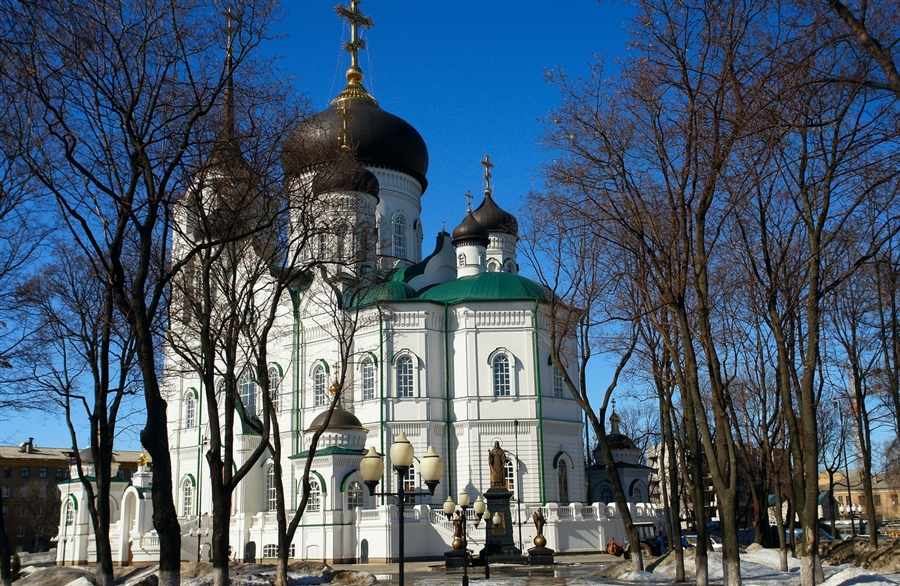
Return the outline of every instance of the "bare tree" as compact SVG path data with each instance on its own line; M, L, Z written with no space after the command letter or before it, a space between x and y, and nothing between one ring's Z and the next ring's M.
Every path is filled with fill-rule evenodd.
M187 189L201 164L208 158L211 142L208 119L221 99L227 76L220 56L229 36L234 39L233 53L235 69L249 66L249 55L262 39L272 14L269 2L234 2L232 29L226 30L219 3L161 1L150 3L119 0L78 4L56 1L5 6L0 13L6 33L0 47L8 59L2 71L4 88L25 111L20 115L29 121L28 136L37 137L28 150L25 159L44 191L53 197L78 248L95 261L98 271L113 292L115 303L132 328L143 381L147 420L140 439L153 460L153 520L160 539L160 583L166 586L180 582L180 531L174 506L168 440L166 402L159 384L160 369L157 359L158 328L164 315L166 283L182 266L169 264L169 224L172 202Z

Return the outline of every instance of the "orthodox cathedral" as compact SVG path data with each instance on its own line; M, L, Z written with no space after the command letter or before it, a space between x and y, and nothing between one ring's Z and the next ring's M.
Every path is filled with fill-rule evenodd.
M473 500L491 487L487 452L497 443L505 452L505 484L512 494L510 523L517 546L527 550L535 534L530 516L540 508L548 523L543 533L556 551L590 551L602 549L608 536L621 540L624 534L615 506L593 501L608 494L596 472L589 488L582 413L550 361L546 319L549 290L519 273L516 248L519 236L517 219L494 199L489 156L484 156L484 197L473 210L472 198L458 226L426 240L420 218L426 190L429 155L424 139L410 123L387 111L365 90L357 56L359 24L371 25L354 0L337 12L350 22L352 63L346 74L347 84L326 109L302 123L287 137L284 147L351 143L361 169L324 182L312 167L293 167L292 156L283 156L287 189L309 193L327 204L317 216L323 221L342 217L353 230L321 248L337 257L368 229L372 230L371 263L384 279L344 311L355 311L356 328L345 354L334 331L335 299L319 276L280 300L278 337L270 346L269 373L282 444L290 447L282 462L289 515L302 497L301 480L313 433L324 423L339 370L343 370L341 400L318 443L311 468L309 501L290 550L295 558L342 561L397 560L397 502L368 492L360 474L360 463L370 445L386 459L380 492L397 492L397 476L390 473L389 447L404 433L416 454L403 488L407 492L424 491L419 464L431 445L444 461L443 474L433 496L410 496L406 502L406 558L435 557L450 549L454 529L440 507L465 489ZM169 430L176 504L184 530L184 560L206 559L211 501L205 453L209 427L201 380L184 373L167 375ZM273 457L268 450L235 490L229 538L237 557L274 558L276 545ZM134 561L154 559L155 546L145 462L116 504L115 555ZM250 367L240 381L241 415L245 423L262 412L262 401ZM235 426L236 466L259 445L259 427L241 423ZM647 484L632 483L636 516L655 517L652 507L643 503ZM88 559L91 544L87 541L58 556L63 561ZM476 545L483 537L483 524L468 533ZM435 249L423 256L422 245L433 240ZM576 356L573 340L569 360L574 372ZM78 525L78 517L60 519L63 524ZM176 235L172 255L180 249ZM166 361L178 361L170 350Z

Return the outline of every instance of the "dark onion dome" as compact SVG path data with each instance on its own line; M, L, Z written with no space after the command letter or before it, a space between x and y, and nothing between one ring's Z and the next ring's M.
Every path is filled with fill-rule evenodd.
M463 277L449 282L432 286L419 295L418 299L454 304L472 301L531 301L535 300L545 302L550 301L552 293L544 286L531 280L516 274L499 272L493 272Z
M356 416L343 408L336 407L333 411L327 427L328 430L358 430L367 431ZM308 432L317 430L322 426L328 414L328 410L322 412L315 417L306 431Z
M455 247L464 242L470 242L487 247L490 241L488 229L475 219L471 210L469 210L461 224L456 227L452 233L452 243Z
M500 232L516 236L518 236L518 224L515 216L505 211L495 203L490 193L486 193L484 201L473 213L474 218L490 232Z
M417 294L416 290L406 283L398 281L391 280L364 288L352 294L347 301L347 309L353 309L371 306L379 302L400 301L415 298Z
M322 169L315 176L312 183L312 189L313 195L346 191L369 194L377 198L380 188L379 181L373 173L361 165L357 165L349 168L332 170Z
M342 144L344 140L359 161L365 166L386 168L408 174L421 184L423 193L427 186L428 152L424 140L416 129L404 120L382 109L374 98L369 95L358 81L351 80L347 87L332 103L327 109L305 120L289 133L282 152L282 166L287 175L297 174L312 165L317 164L317 159Z
M607 436L609 446L611 450L632 450L637 449L636 445L632 439L625 435L620 433L614 433Z

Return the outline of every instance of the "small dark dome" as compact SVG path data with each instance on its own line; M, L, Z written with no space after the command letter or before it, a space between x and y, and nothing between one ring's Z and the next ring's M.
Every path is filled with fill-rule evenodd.
M611 450L632 450L637 449L636 445L632 439L625 435L620 433L615 433L608 435L608 441Z
M314 195L344 191L348 191L367 194L377 197L380 189L379 181L373 173L361 165L356 167L328 172L327 170L317 174L312 183L312 190Z
M471 209L460 225L455 228L452 233L452 244L456 246L461 243L466 242L472 242L487 247L490 241L488 229L476 220Z
M516 236L518 236L518 224L515 216L505 211L495 203L490 193L486 193L485 198L481 205L473 212L474 218L490 232L500 232Z
M342 429L349 430L365 430L358 418L353 414L340 407L336 407L332 413L327 429L330 430L338 430ZM327 410L319 414L315 417L306 431L314 431L322 426L328 414Z
M304 121L289 134L282 153L282 165L286 174L296 174L316 162L322 152L326 153L339 146L346 123L346 141L360 162L367 166L382 167L408 174L420 183L424 192L427 186L428 152L424 141L418 131L406 121L384 110L371 98L347 98L336 101L328 108Z

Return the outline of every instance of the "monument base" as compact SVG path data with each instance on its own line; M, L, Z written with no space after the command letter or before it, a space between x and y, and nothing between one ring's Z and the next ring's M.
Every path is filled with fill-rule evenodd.
M536 546L528 550L528 565L553 565L555 552L554 550L546 547L540 547Z
M463 569L469 564L469 551L466 549L454 549L444 553L445 561L445 565L446 569Z

